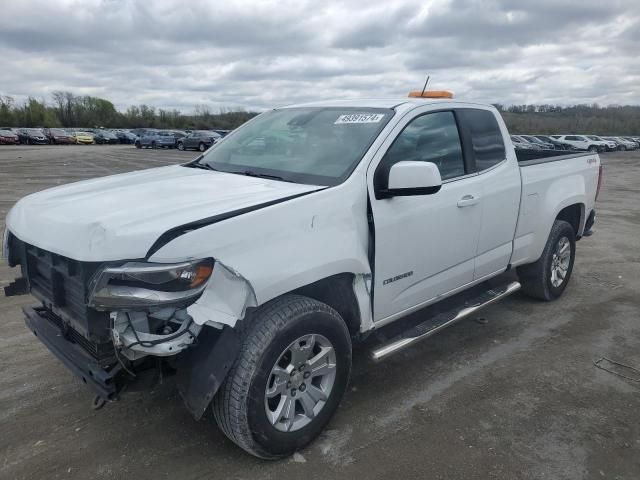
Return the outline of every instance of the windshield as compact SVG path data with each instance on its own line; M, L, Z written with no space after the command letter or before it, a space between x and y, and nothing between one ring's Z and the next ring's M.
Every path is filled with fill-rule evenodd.
M213 146L199 162L221 171L277 177L290 182L332 186L338 184L346 179L385 125L395 112L389 109L321 107L309 108L295 108L269 111L259 116Z

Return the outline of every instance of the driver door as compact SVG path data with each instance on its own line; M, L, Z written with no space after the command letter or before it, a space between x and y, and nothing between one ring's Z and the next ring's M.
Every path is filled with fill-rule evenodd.
M455 110L420 113L399 124L389 142L392 142L377 165L373 161L368 174L375 231L374 321L386 323L411 308L429 303L442 295L472 282L474 277L474 265L481 223L482 201L480 180L477 175L470 174L470 162L465 161ZM404 160L432 162L438 166L443 183L439 192L432 194L376 199L376 190L383 188L391 165Z

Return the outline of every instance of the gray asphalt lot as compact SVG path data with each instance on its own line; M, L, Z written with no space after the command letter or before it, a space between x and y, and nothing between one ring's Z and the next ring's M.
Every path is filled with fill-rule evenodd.
M248 456L219 433L211 417L195 422L187 413L170 380L148 392L130 392L98 412L90 409L92 394L26 329L20 307L36 303L29 296L0 298L0 479L74 478L285 479L406 479L640 479L640 384L597 368L593 363L603 356L640 369L640 153L604 154L605 180L599 203L595 235L579 242L573 279L561 300L551 303L536 302L518 294L481 312L486 322L467 320L380 364L371 364L362 345L355 352L351 388L326 432L307 449L291 459L269 463ZM0 148L0 222L14 202L26 194L72 181L181 162L196 156L197 152L137 150L131 146L100 146L4 147ZM9 283L18 272L0 265L0 287Z

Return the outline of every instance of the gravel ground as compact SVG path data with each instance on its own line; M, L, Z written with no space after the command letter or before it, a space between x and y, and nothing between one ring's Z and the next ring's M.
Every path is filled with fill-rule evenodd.
M20 308L35 302L27 296L0 299L0 479L68 478L291 479L413 478L428 479L640 479L640 384L597 368L593 363L603 356L640 369L640 154L627 152L604 155L605 181L599 203L595 235L579 242L573 280L561 300L549 304L536 302L517 294L482 311L486 322L466 320L379 365L370 364L365 346L356 350L351 388L326 432L306 450L285 461L267 463L248 456L219 433L211 417L196 422L187 414L170 380L148 392L131 393L100 411L90 409L92 394L25 329ZM13 203L27 193L82 179L181 162L196 155L195 151L137 150L130 146L75 146L33 147L0 147L0 223ZM0 266L0 287L9 283L16 274L4 264Z

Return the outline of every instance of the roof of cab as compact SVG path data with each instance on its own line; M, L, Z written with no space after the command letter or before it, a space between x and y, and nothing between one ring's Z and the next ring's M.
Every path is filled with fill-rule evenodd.
M437 104L445 104L450 103L488 106L489 105L472 102L461 101L456 99L440 98L397 98L374 98L346 99L324 100L284 106L279 108L317 107L342 107L371 108L410 109L420 105Z

